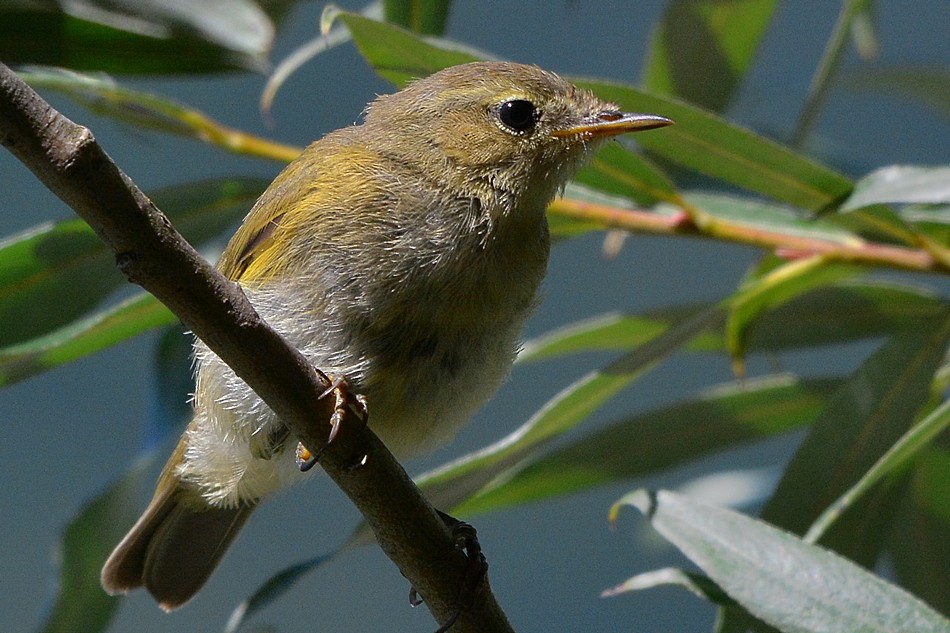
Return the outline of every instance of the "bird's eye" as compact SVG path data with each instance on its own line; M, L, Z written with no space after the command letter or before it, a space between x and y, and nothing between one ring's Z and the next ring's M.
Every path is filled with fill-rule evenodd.
M533 103L529 101L520 99L514 99L501 103L498 109L498 118L502 124L511 130L517 133L523 133L532 129L536 122L537 118L537 111Z

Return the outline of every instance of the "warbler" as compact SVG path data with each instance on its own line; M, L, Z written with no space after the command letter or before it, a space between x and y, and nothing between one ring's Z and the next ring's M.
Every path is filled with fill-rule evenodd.
M477 62L445 69L369 104L363 123L335 131L312 144L280 173L253 207L219 259L218 270L240 284L259 314L322 371L343 379L367 401L370 427L397 457L405 459L448 441L508 375L518 349L523 324L535 304L550 252L545 208L601 141L618 134L661 127L673 122L661 116L626 113L538 67L502 62ZM197 340L194 416L161 474L151 503L105 563L100 580L112 595L144 586L164 610L176 609L199 591L248 517L266 495L304 478L287 429L259 397L201 342Z

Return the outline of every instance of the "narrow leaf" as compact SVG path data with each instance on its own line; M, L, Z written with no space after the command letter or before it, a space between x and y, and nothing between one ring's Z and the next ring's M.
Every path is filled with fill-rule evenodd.
M854 504L856 500L884 477L903 466L907 461L914 457L930 442L950 426L950 401L946 401L907 432L863 475L861 479L824 510L810 527L804 537L805 541L811 543L817 542L833 522L845 511Z
M760 314L748 327L745 344L748 352L775 352L843 343L888 334L915 326L924 320L939 316L945 308L944 302L930 291L916 287L871 281L838 282L826 287L820 287ZM517 362L531 362L556 358L564 355L604 351L623 351L631 349L667 330L675 322L704 308L702 304L686 304L638 314L610 313L563 326L526 342ZM719 332L708 332L694 338L683 351L725 351L725 339Z
M337 551L327 555L313 558L287 567L274 574L266 581L249 597L240 603L232 612L224 629L224 633L236 633L248 619L279 598L295 585L302 578L333 559Z
M407 30L350 13L340 12L337 17L348 27L359 51L380 75L400 88L413 79L424 77L446 67L478 60L484 57L457 45L453 47L443 41L437 46L432 39L424 40Z
M704 575L693 573L689 573L677 568L665 568L639 574L630 578L620 585L603 591L600 597L611 597L629 592L653 588L664 585L679 585L700 597L714 604L722 606L732 606L736 604L721 588Z
M301 148L286 145L264 139L224 125L201 112L160 96L120 86L110 79L71 72L60 69L35 69L30 72L20 72L19 75L33 87L54 90L67 96L91 111L138 127L186 137L211 144L228 151L288 162L300 154Z
M809 89L790 141L795 148L803 146L814 127L818 119L834 77L839 67L848 39L852 24L863 21L871 0L844 0L838 17L809 85Z
M805 543L793 535L734 511L701 503L668 491L649 492L641 490L628 495L616 503L636 506L658 531L675 545L729 595L755 616L787 633L948 633L950 622L915 597L828 550Z
M944 522L950 527L950 495L945 494L950 487L950 448L947 436L943 436L939 444L928 446L922 453L915 464L913 482L913 492L914 498L919 507Z
M873 63L877 58L880 48L879 38L874 23L874 11L873 3L863 1L858 3L850 25L850 37L857 52L863 61Z
M841 204L840 211L845 212L876 204L897 203L905 204L912 203L950 203L950 166L927 167L894 165L879 169L856 182L853 193Z
M332 4L324 7L320 31L311 39L301 44L282 60L276 63L261 94L259 102L261 111L265 116L269 116L274 101L283 84L300 68L318 55L351 40L350 32L342 25L332 25L339 10ZM382 20L382 5L380 0L375 0L366 5L361 12L365 16Z
M260 70L266 66L266 55L273 39L274 27L269 17L251 0L220 0L209 2L164 2L109 3L78 0L66 3L26 2L4 3L0 8L0 55L7 63L52 65L84 70L100 70L113 73L190 73L240 69Z
M643 87L652 92L678 97L719 113L730 103L754 59L755 54L777 5L776 0L729 1L697 0L675 0L666 5L662 18L654 25L643 76Z
M602 315L564 326L533 339L526 341L518 358L519 363L547 360L569 354L597 351L623 351L633 349L668 330L674 323L693 316L709 308L709 304L695 304L648 312L640 315L616 313Z
M790 149L693 106L672 99L650 94L632 87L604 81L575 79L575 83L616 104L623 110L656 113L673 119L677 124L658 133L644 133L636 136L637 144L672 162L739 187L812 211L818 211L834 204L850 192L852 183L839 173Z
M888 552L889 558L892 562L901 585L913 592L946 616L950 615L950 592L946 591L950 584L950 516L940 517L920 505L912 498L907 498L898 513L898 521L889 537ZM945 459L942 464L942 475L937 494L946 501L946 492L950 487L950 459Z
M950 333L950 319L945 315L920 323L918 327L898 333L867 360L832 398L787 468L775 494L763 510L763 518L781 527L802 534L819 514L858 480L910 427L917 412L928 399L932 379L945 354ZM839 534L834 544L849 551L860 546L861 535Z
M780 375L751 380L739 385L732 383L711 388L692 400L618 421L576 441L560 447L536 460L528 460L496 484L489 486L455 510L466 516L572 493L682 466L712 453L738 447L799 428L811 422L840 381L831 379L802 381Z
M772 352L845 343L883 335L890 335L900 330L912 328L927 320L940 316L946 308L944 301L927 289L873 281L846 281L815 289L760 315L750 324L746 337L746 347L749 352Z
M860 235L825 218L816 218L784 205L734 195L690 192L685 197L689 205L702 213L706 231L714 235L719 233L717 224L727 224L735 232L743 232L754 237L757 232L778 232L789 238L802 238L825 241L845 245L859 246L866 242Z
M175 323L179 320L169 310L150 294L140 293L115 305L42 336L0 350L0 386L7 386L35 375L94 353L154 328Z
M0 330L0 345L7 346L39 337L65 326L91 309L124 283L124 279L115 267L113 255L84 222L74 218L54 224L48 223L0 242L0 321L6 325ZM259 179L219 179L165 188L153 193L151 197L190 242L200 244L217 235L240 219L268 183Z
M813 289L856 275L861 270L854 266L829 264L819 255L810 258L789 262L760 277L746 282L741 289L728 299L730 310L725 329L726 343L729 352L738 367L743 363L747 347L747 334L752 323L764 312L772 310Z
M950 248L950 204L941 205L907 205L898 210L903 219L912 224L915 231L922 236L921 243L931 245L931 249L941 253Z
M384 20L423 35L441 35L445 32L452 0L383 0Z
M123 278L116 269L111 255L89 227L80 219L70 219L55 224L47 223L0 242L0 322L5 323L0 333L0 344L5 345L30 339L64 325L94 306L123 282Z
M669 177L657 166L643 156L627 149L618 143L610 143L601 148L588 165L577 176L574 180L589 188L612 195L625 197L641 205L650 206L660 201L681 205L682 201Z
M95 633L105 630L119 604L119 598L110 596L103 591L99 581L101 567L112 548L123 536L127 527L135 520L139 494L147 474L151 459L146 457L138 460L126 474L80 510L63 533L58 559L59 575L55 598L50 611L38 631L42 633L70 633L76 631Z

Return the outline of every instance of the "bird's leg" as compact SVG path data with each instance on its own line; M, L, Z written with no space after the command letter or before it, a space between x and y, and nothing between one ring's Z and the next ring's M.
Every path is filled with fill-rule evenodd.
M435 633L446 633L455 623L462 612L471 606L486 575L488 565L477 537L477 532L471 524L457 519L441 511L436 510L439 516L450 531L455 542L456 547L465 554L467 561L464 579L460 588L458 602L453 612L448 619ZM418 606L424 602L413 587L409 596L411 606Z
M350 409L355 408L362 425L366 424L368 420L368 409L365 397L360 394L351 394L347 382L343 376L334 376L328 389L320 395L321 399L333 393L335 401L333 414L330 419L330 430L325 445L316 452L312 452L299 442L296 448L296 462L301 472L305 472L311 469L319 460L323 453L330 445L336 437L344 419Z

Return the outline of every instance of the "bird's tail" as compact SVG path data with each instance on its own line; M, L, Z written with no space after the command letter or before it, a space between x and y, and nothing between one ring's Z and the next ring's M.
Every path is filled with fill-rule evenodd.
M144 586L164 610L170 611L182 605L197 593L208 579L232 541L255 508L254 504L231 507L213 507L174 478L162 476L163 480L149 506L108 558L101 572L102 587L111 595L120 594Z

